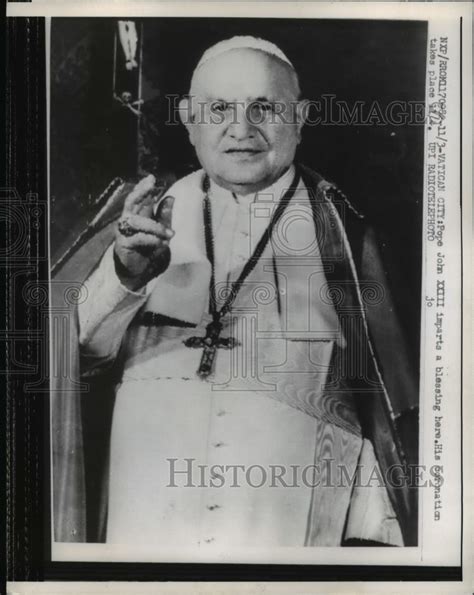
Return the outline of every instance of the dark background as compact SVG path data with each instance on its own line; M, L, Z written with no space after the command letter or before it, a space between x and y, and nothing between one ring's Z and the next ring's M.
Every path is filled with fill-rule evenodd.
M379 103L382 109L392 100L424 102L425 85L426 22L402 21L160 18L136 20L138 31L143 25L143 115L140 120L113 99L114 35L117 19L56 19L52 21L51 58L51 178L52 224L51 242L53 257L63 252L83 225L94 201L114 177L136 178L148 172L180 176L199 166L182 124L165 125L168 116L169 94L182 95L188 92L192 72L203 51L218 41L238 34L259 36L274 42L285 52L299 73L304 97L317 100L322 94L334 94L337 101ZM394 299L417 367L419 354L423 161L423 125L400 126L362 125L341 126L333 125L306 126L297 158L338 185L376 228Z

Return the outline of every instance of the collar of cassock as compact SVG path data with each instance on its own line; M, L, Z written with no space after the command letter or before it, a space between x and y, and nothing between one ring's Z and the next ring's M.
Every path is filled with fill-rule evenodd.
M210 196L219 200L227 201L228 200L236 200L240 203L249 204L253 202L273 200L278 201L284 194L291 184L295 173L294 165L291 165L280 177L274 184L261 191L245 195L239 194L235 194L230 191L223 188L212 180L210 182Z

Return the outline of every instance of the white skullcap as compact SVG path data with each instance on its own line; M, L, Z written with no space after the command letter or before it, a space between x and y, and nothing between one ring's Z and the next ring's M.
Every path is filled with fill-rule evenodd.
M228 51L236 49L249 49L258 50L274 56L287 63L294 70L294 66L284 53L273 43L263 39L250 36L235 36L219 42L205 51L195 69L195 72L208 61Z

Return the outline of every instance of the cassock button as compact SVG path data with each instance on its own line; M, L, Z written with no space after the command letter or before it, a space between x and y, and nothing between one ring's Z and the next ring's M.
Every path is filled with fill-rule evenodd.
M207 505L207 509L210 511L213 511L217 509L221 508L221 506L217 504L213 504L211 505Z
M205 543L209 544L213 542L214 540L215 542L215 538L211 537L212 538L205 539Z
M216 448L218 448L226 445L225 444L224 442L217 442L212 445Z

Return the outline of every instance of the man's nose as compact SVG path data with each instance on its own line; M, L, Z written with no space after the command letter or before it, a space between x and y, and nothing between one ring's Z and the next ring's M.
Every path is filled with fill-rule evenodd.
M242 105L238 105L233 112L231 121L228 128L228 135L237 140L243 140L247 138L253 138L255 135L255 128L249 120L246 108Z

